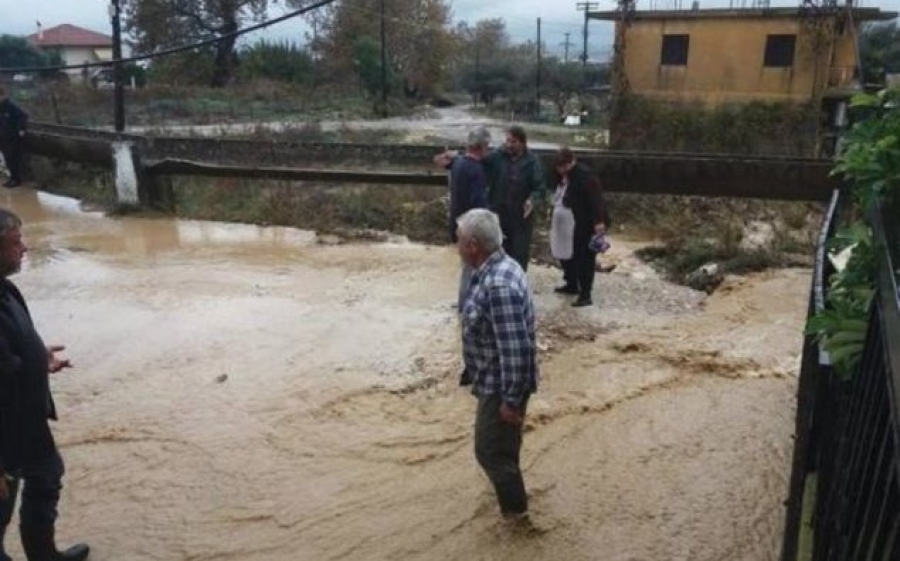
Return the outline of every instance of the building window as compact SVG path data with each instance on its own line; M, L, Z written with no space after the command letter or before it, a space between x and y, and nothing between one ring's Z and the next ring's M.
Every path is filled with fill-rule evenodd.
M767 38L764 57L764 66L782 68L793 66L795 53L796 35L768 35Z
M668 66L686 66L688 61L689 39L689 35L663 35L661 58L661 65Z

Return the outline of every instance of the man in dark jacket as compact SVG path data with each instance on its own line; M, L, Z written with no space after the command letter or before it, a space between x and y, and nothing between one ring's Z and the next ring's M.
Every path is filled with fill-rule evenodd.
M534 225L534 210L545 198L545 179L543 167L538 157L527 148L527 136L523 128L516 125L507 130L506 142L504 146L485 157L483 161L489 181L489 208L499 216L504 238L503 245L504 251L519 263L523 271L527 271Z
M487 178L481 161L488 152L490 141L490 133L483 127L479 127L468 133L465 155L453 157L442 154L436 155L433 160L435 164L449 169L450 200L449 218L450 238L453 243L457 243L457 219L473 208L487 208ZM457 306L457 310L461 309L462 299L474 271L463 262L461 272Z
M18 272L27 249L22 239L20 219L10 211L0 208L0 342L0 541L4 535L14 510L20 480L24 483L20 513L20 534L23 548L29 561L81 561L87 558L90 549L81 543L61 553L55 547L55 524L64 466L49 425L49 419L56 420L56 412L49 385L49 375L71 366L70 361L55 357L65 347L45 346L33 323L23 297L8 277ZM10 558L0 548L0 560L6 561Z
M3 154L5 162L10 174L9 180L2 185L11 188L20 185L22 181L22 159L24 138L27 125L28 117L24 111L9 99L4 87L0 84L0 150Z
M481 161L489 151L490 133L482 126L468 133L466 151L464 155L453 159L450 165L450 205L449 224L451 240L456 244L457 219L466 212L474 208L487 208L487 179ZM435 162L440 163L439 157L435 157Z

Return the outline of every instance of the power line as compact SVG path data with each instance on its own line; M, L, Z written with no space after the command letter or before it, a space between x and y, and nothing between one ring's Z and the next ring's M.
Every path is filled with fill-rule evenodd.
M230 38L247 34L296 17L311 11L329 5L336 0L320 0L319 2L272 19L267 21L192 44L166 49L152 53L105 61L71 65L66 65L39 67L0 68L0 74L7 74L43 72L69 70L97 67L106 67L113 64L122 64L158 58L187 51L214 44Z

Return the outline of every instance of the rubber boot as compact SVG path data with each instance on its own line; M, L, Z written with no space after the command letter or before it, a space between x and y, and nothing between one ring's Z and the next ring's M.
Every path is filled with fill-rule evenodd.
M53 526L47 527L29 528L20 525L20 530L22 545L28 561L83 561L89 556L89 547L85 544L77 544L61 552L55 546L55 530Z

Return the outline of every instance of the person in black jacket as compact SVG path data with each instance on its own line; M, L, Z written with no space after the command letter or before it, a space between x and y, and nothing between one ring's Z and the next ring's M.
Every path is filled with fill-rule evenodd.
M10 175L8 181L2 185L11 188L20 185L22 181L22 160L24 139L28 118L27 114L17 105L9 99L4 87L0 84L0 150L3 154L5 163Z
M600 182L596 175L585 165L576 161L574 153L566 146L558 150L555 164L557 192L551 235L551 245L567 244L565 248L568 258L560 258L564 274L565 284L555 289L557 293L578 295L572 306L588 306L592 304L592 291L595 274L596 254L590 247L591 238L595 234L604 233L609 223L609 217Z
M82 561L88 557L89 547L81 543L60 553L55 546L55 526L64 465L56 446L49 424L50 419L56 420L56 412L49 385L49 375L71 366L69 361L55 356L65 348L61 346L46 346L35 328L23 296L8 277L18 272L27 249L22 239L20 218L8 210L0 209L0 338L0 544L11 519L18 492L19 480L23 483L22 501L20 509L20 537L28 561ZM0 548L0 560L6 561L10 558Z

